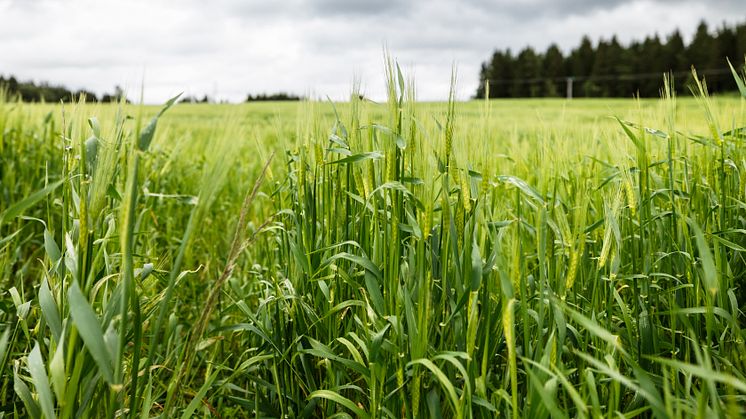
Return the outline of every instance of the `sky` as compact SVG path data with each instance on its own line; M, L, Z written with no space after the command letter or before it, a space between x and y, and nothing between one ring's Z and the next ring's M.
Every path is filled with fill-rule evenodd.
M0 75L14 75L21 80L46 81L73 89L85 88L96 93L113 92L115 84L124 87L130 98L137 99L144 80L144 100L148 103L159 103L180 92L200 97L206 94L218 100L241 101L249 94L287 92L317 98L348 99L354 79L359 79L364 95L377 101L385 97L384 48L399 62L404 72L415 79L418 100L439 100L447 98L452 67L457 69L457 97L467 100L476 90L480 66L496 48L517 51L528 45L541 51L554 42L566 52L577 45L585 34L595 41L615 35L624 43L657 33L663 37L678 27L687 42L702 19L712 28L746 20L743 0L295 0L127 0L0 0Z

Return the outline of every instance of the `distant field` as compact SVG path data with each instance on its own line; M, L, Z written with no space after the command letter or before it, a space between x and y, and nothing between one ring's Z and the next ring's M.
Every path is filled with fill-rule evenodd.
M412 102L408 87L392 82L389 103L261 103L237 105L176 104L151 124L161 106L24 104L0 101L0 417L286 417L734 417L746 414L745 280L746 276L746 100L737 97L635 99L513 100L425 103Z

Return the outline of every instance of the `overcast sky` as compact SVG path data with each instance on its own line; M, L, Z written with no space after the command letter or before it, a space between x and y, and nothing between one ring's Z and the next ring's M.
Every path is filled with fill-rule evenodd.
M702 18L713 28L746 20L744 0L409 0L188 0L176 1L154 0L0 0L0 74L63 84L73 89L86 88L99 94L112 91L117 83L126 88L131 98L137 98L142 78L145 82L145 101L157 103L180 91L190 95L208 95L239 102L249 93L271 93L280 91L338 99L348 98L354 76L360 78L365 95L380 100L384 93L383 48L385 44L404 70L415 76L419 100L436 100L446 98L452 63L458 68L458 96L464 100L473 94L477 85L479 68L495 48L519 50L528 44L542 51L553 41L566 51L577 45L585 33L596 39L616 34L622 43L656 33L666 35L678 27L687 41Z

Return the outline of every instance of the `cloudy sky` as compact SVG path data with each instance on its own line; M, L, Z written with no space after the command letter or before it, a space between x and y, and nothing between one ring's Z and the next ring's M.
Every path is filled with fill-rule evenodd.
M72 89L86 88L99 94L113 90L113 85L122 85L135 97L144 78L146 102L159 102L180 91L193 95L208 95L232 101L241 101L247 93L270 93L280 91L337 99L348 97L354 76L360 78L365 95L378 100L384 93L383 48L387 47L406 71L415 76L419 100L442 100L447 94L452 63L457 65L459 98L471 97L477 85L479 66L496 47L517 50L527 45L543 50L553 41L566 51L578 44L584 33L595 39L617 35L622 43L656 33L664 36L677 27L688 40L702 18L712 27L746 20L743 0L331 0L114 0L0 0L0 74L64 84Z

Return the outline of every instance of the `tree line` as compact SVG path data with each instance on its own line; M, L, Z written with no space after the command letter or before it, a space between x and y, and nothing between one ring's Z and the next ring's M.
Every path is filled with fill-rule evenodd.
M303 99L302 97L293 94L282 92L277 93L269 94L263 93L254 95L248 94L245 102L278 101L299 101Z
M19 99L24 102L38 102L55 103L63 101L68 103L81 100L88 102L119 102L123 97L125 101L130 102L125 97L125 92L120 86L116 86L113 93L105 93L99 97L93 92L84 89L72 90L60 85L54 85L46 82L20 81L14 76L5 77L0 74L0 95L4 95L9 98ZM269 94L264 93L253 95L248 93L245 102L268 101L301 101L302 97L290 93L281 92ZM184 96L180 102L191 103L213 103L212 99L205 95L201 98L194 96Z
M46 82L41 82L38 84L33 81L19 81L13 76L5 77L0 74L0 93L12 98L17 98L24 102L41 102L54 103L62 101L67 102L82 100L86 102L116 102L120 100L125 96L122 87L116 86L113 93L106 93L99 97L94 93L84 89L76 90L72 90L60 85L53 85Z
M647 37L642 41L635 41L623 46L614 35L610 40L602 39L595 45L587 35L578 46L565 55L556 44L551 44L543 54L528 46L515 55L508 49L495 51L487 62L482 63L476 98L485 98L489 81L489 98L522 97L562 97L567 94L568 78L572 78L572 96L591 97L628 97L637 94L643 97L659 97L663 73L672 73L677 94L685 92L692 80L691 67L695 67L700 75L705 75L710 92L734 91L736 87L728 69L726 57L738 68L743 66L746 53L746 22L732 26L724 24L715 31L711 31L703 20L698 26L690 43L686 44L679 30L675 30L663 40L657 35Z
M254 95L248 94L244 102L283 101L299 101L305 98L293 94L282 92L269 94L263 93ZM197 96L187 95L182 98L179 102L186 103L191 103L195 104L200 103L229 103L224 101L217 102L212 98L205 94L201 99Z

